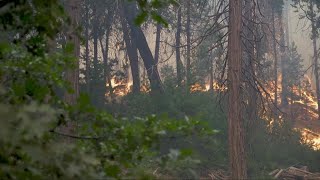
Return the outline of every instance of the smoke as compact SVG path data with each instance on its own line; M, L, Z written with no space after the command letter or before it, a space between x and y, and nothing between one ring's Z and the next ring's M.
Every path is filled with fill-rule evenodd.
M312 64L313 51L312 48L312 40L310 39L310 35L311 31L310 28L310 24L307 19L300 19L300 14L304 13L300 11L294 13L295 9L291 6L292 0L287 0L289 1L285 1L284 14L288 16L289 36L290 45L293 41L294 42L296 43L298 52L302 55L304 68L309 69L307 73L308 76L311 77L312 83L314 86L314 79L311 66Z

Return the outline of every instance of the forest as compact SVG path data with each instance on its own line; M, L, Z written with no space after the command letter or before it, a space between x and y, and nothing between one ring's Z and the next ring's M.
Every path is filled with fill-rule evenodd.
M0 0L0 179L196 179L212 179L216 180L239 179L320 179L320 91L319 66L320 0Z

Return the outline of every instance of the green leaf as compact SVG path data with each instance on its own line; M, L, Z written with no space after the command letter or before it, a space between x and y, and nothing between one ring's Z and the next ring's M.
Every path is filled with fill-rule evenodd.
M153 11L152 13L151 11L151 15L152 19L161 24L162 24L167 28L168 28L168 24L166 20L164 20L162 16L160 16L157 12Z
M139 13L135 19L134 22L136 25L141 25L142 24L147 20L148 14L146 11L143 11Z
M193 154L193 150L191 149L184 149L180 150L181 157L183 158L191 156Z
M107 176L112 177L116 177L114 178L118 177L121 171L119 166L115 165L107 165L109 166L105 167L105 172Z

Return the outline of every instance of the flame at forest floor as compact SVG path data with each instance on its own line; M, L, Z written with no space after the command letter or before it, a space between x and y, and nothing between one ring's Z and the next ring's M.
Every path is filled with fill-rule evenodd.
M300 130L303 140L306 142L313 144L313 148L320 151L320 123L318 120L318 114L317 110L318 106L317 99L314 91L310 87L311 81L309 77L305 76L301 81L300 85L295 85L287 88L287 92L290 92L287 95L287 103L283 102L282 101L283 90L281 86L282 80L281 74L278 78L277 98L278 107L282 112L282 116L280 119L284 118L293 121L294 125L296 129ZM275 102L275 93L274 82L270 81L265 83L265 88L266 92L263 93L264 98L269 102Z
M128 81L114 78L112 78L110 84L111 82L112 90L112 94L119 97L122 97L130 93L132 89L133 83L132 81ZM201 83L196 83L190 86L190 92L194 93L197 92L207 92L213 89L213 91L218 92L223 92L227 90L227 89L226 85L217 82L213 82L212 86L210 86L210 83L207 83L203 85L199 84ZM150 87L147 85L149 84L142 84L139 91L147 93L150 92ZM104 95L107 97L111 96L110 95L110 92L108 92ZM106 86L108 90L110 87L108 83L107 82Z
M198 83L194 84L190 87L190 91L193 92L207 92L211 90L211 89L216 92L225 92L227 89L226 85L216 82L213 82L212 86L210 86L210 83L206 83L205 85L202 85Z
M290 87L291 95L288 99L287 105L281 105L281 96L282 90L281 85L277 88L278 92L278 103L281 110L284 113L279 115L280 120L284 117L293 121L295 128L300 129L304 141L313 144L314 149L320 150L320 122L316 119L318 119L318 115L317 111L318 105L315 94L312 90L307 91L307 90L297 86ZM118 80L114 78L111 81L113 95L118 97L122 97L130 93L133 85L132 81ZM200 92L207 92L212 89L216 92L223 92L227 91L227 86L214 81L210 87L210 83L202 84L198 83L191 85L190 90L191 93ZM272 82L268 82L265 84L266 92L262 91L261 90L262 94L269 102L274 100L275 96L273 85L276 83ZM141 92L149 92L150 89L147 84L141 84ZM310 83L310 79L306 77L303 83ZM281 74L278 79L279 83L277 84L281 84ZM110 92L106 93L106 97L110 97ZM262 118L265 119L271 119L269 118ZM272 121L269 122L272 124ZM109 87L107 84L107 88Z
M318 134L308 129L304 128L305 129L301 129L303 140L308 143L310 143L315 150L320 150L320 134Z

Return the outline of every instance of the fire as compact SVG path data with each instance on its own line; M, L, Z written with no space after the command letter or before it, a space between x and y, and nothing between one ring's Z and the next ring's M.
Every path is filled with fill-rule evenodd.
M220 83L216 82L214 82L213 85L213 90L216 91L221 92L225 92L227 89L228 88L224 85ZM209 91L210 89L210 84L208 83L204 86L206 86L206 90Z
M131 81L127 82L123 80L119 80L115 78L112 78L111 80L111 84L113 91L112 93L117 96L121 96L120 97L127 95L130 91L133 84ZM106 96L110 96L110 92L108 92L107 91ZM109 84L105 85L108 87L109 87Z
M313 141L315 144L315 148L316 150L320 150L320 137L313 139Z
M304 141L311 144L314 150L320 150L320 134L315 133L308 129L304 128L305 129L301 129L302 137Z
M193 92L206 92L207 91L206 88L201 85L202 84L197 83L195 84L190 87L190 91Z
M262 92L262 94L267 100L268 98L268 100L273 102L275 98L275 81L269 81L264 84L264 87L267 92L266 92L260 88L260 92ZM282 75L279 75L277 79L277 85L278 83L277 92L277 103L280 104L281 104L281 97L280 97L282 90L281 81L282 83Z
M191 92L206 92L210 91L210 83L206 83L204 86L198 83L197 83L193 85L192 85L190 89ZM225 92L227 89L228 88L224 85L217 82L213 82L213 85L212 86L214 91L217 92Z
M304 100L300 100L294 101L292 102L297 103L306 104L314 109L318 109L318 104L316 100L316 97L312 94L308 93L305 91L303 91L300 96L301 96L302 99L304 99Z
M279 74L277 81L278 86L277 89L277 103L282 112L284 112L283 117L280 112L277 121L282 121L286 117L291 120L295 121L295 126L301 133L304 142L310 143L315 150L320 150L320 134L316 134L320 131L320 124L317 120L318 116L317 110L318 106L317 100L315 94L310 85L311 81L309 77L305 76L302 80L299 86L294 84L292 87L288 87L289 93L287 98L288 102L288 105L281 105L282 86L281 85L282 78ZM266 105L271 102L274 103L275 97L275 81L269 81L264 84L264 89L260 89L265 100ZM261 117L269 122L270 128L274 121L271 110L267 110L261 113Z
M112 93L112 94L116 96L121 97L125 96L130 93L132 89L133 83L132 81L125 80L121 80L114 77L114 78L111 79ZM150 92L150 89L148 85L149 84L142 84L139 91L144 92L146 93ZM105 96L107 97L110 96L110 92L106 92ZM109 88L109 84L106 84L106 87Z
M301 133L304 142L311 143L313 148L316 150L320 150L320 135L312 131L313 127L317 127L316 132L320 130L320 123L316 124L314 120L309 121L305 121L302 117L308 117L312 119L317 119L318 115L317 112L318 104L314 92L310 89L304 89L298 86L294 86L289 89L293 95L288 98L289 107L296 105L295 107L294 111L298 111L299 116L294 117L298 120L296 126ZM111 81L113 91L112 93L117 96L122 97L126 95L132 90L133 82L128 80L118 79L114 77ZM275 97L274 89L275 81L270 81L265 84L265 88L266 92L261 90L263 97L269 101L273 102ZM210 82L203 85L196 83L190 87L190 92L206 92L210 91ZM212 87L215 92L223 92L227 91L227 87L222 84L217 82L213 82ZM265 111L261 113L261 117L269 122L270 128L275 120L272 116L271 117L272 112L267 112ZM282 91L281 84L282 79L281 74L278 78L278 104L282 103L281 102L281 95ZM144 83L141 87L141 92L151 92L148 84ZM309 78L306 76L303 82L302 87L307 87L307 84L311 82ZM281 113L280 113L277 120L283 121L283 117ZM105 96L110 96L109 92ZM305 111L308 114L304 114ZM106 86L109 87L108 83Z

